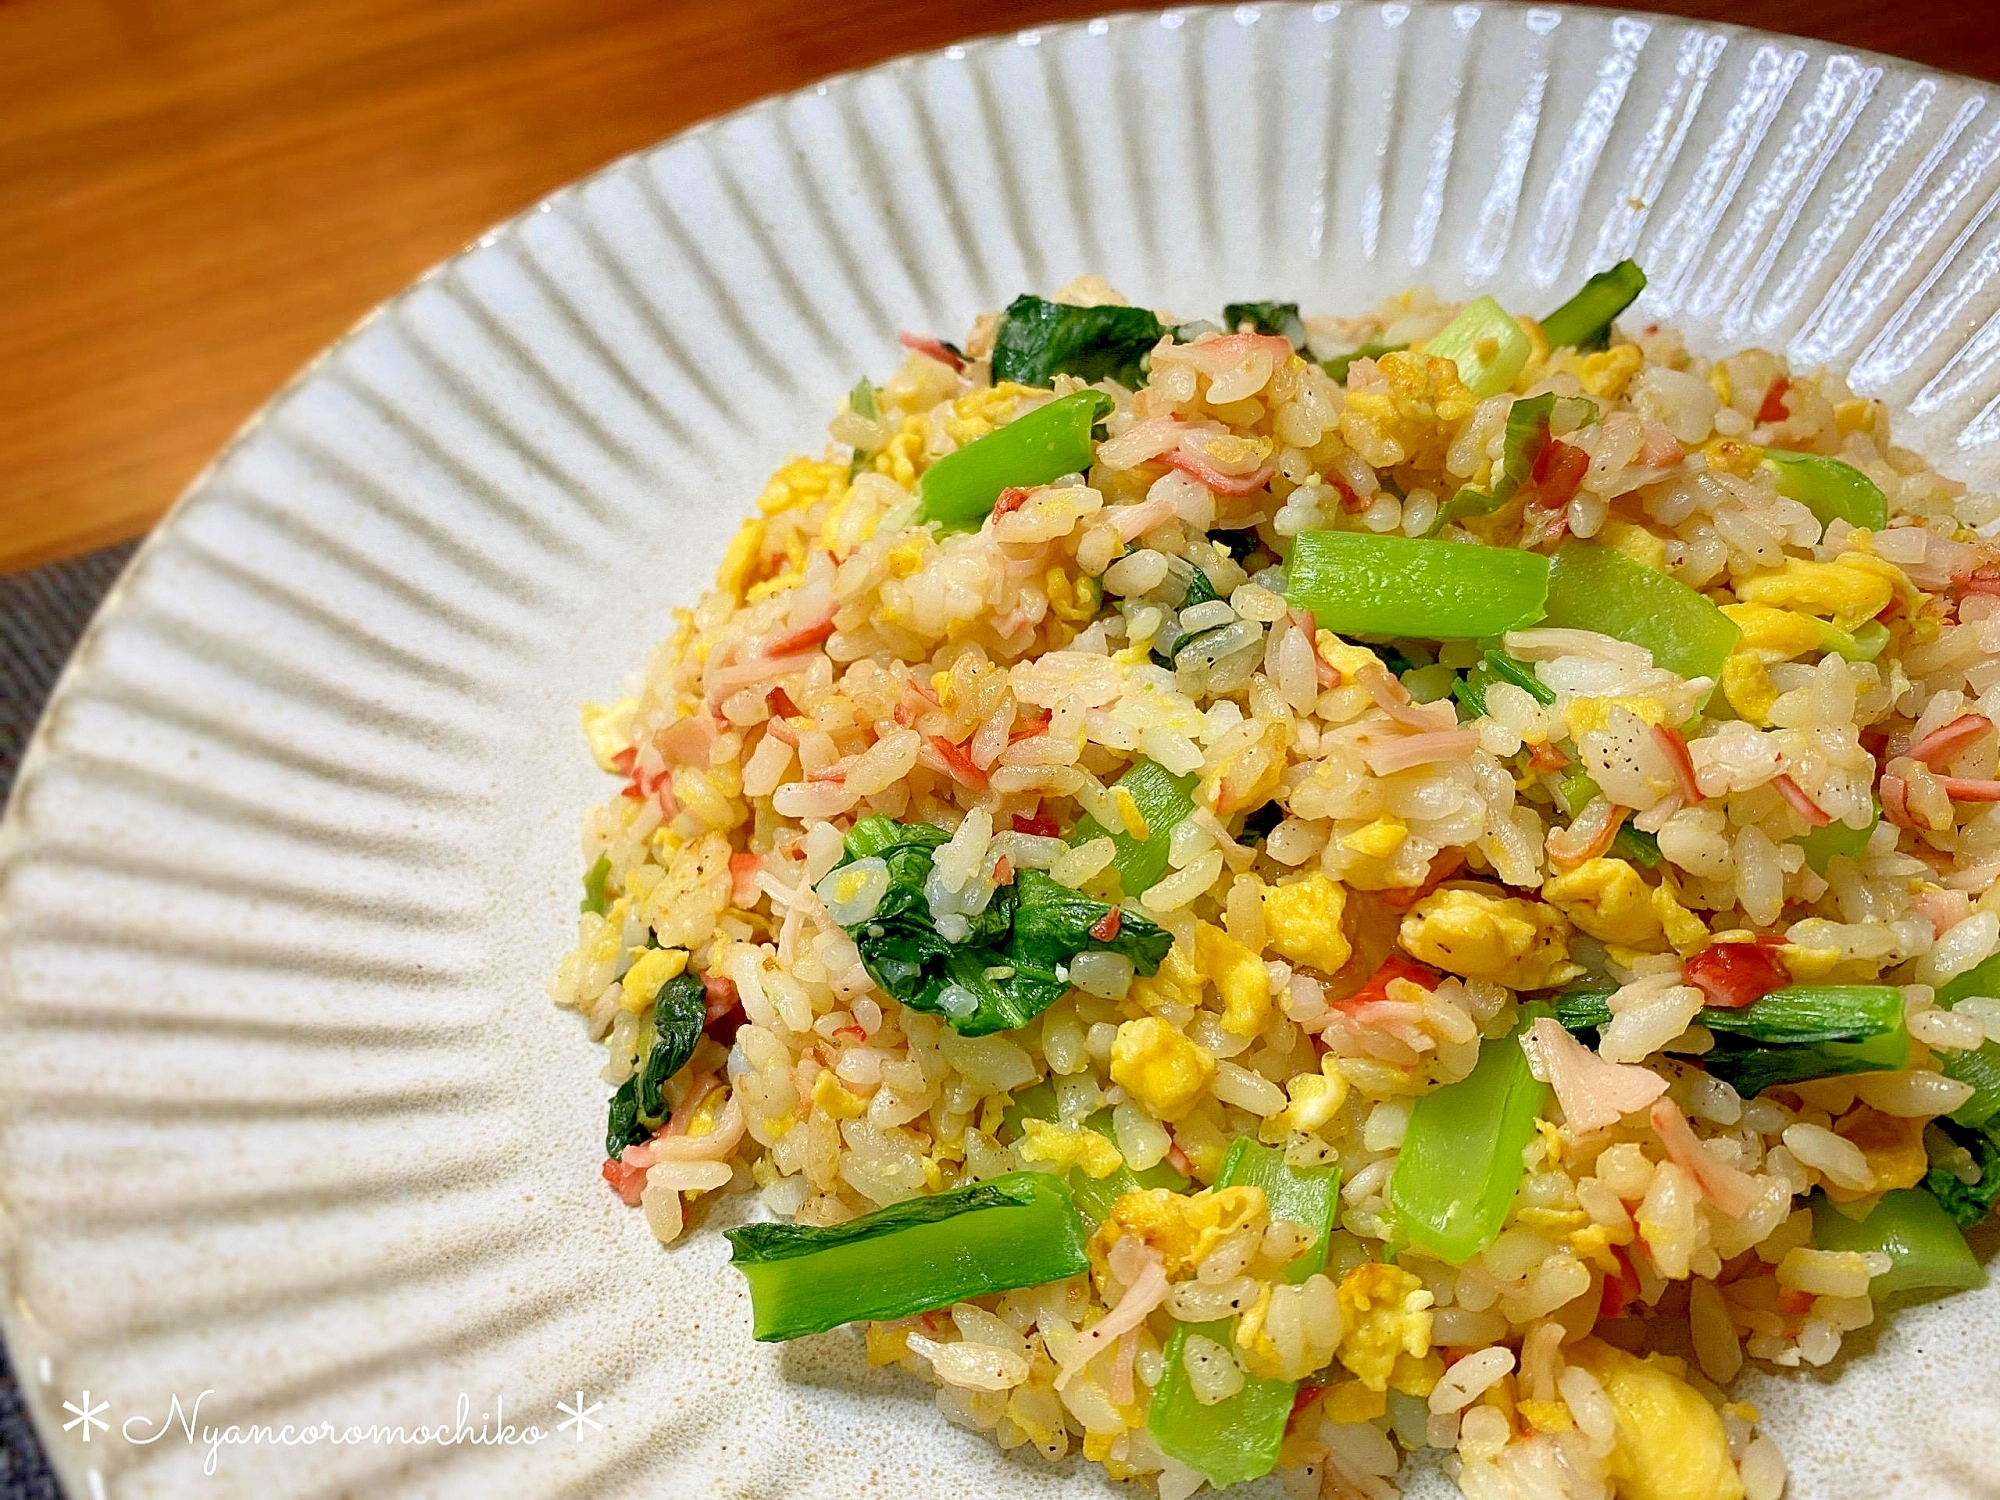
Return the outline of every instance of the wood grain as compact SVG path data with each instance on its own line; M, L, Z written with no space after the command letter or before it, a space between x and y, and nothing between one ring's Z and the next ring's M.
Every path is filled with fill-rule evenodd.
M1088 0L732 0L725 4L584 0L0 0L0 572L88 549L143 532L242 420L318 350L384 297L491 225L604 161L746 101L897 54L1106 8ZM1868 0L1683 0L1678 13L1790 30L2000 79L2000 33L1985 6L1925 7Z

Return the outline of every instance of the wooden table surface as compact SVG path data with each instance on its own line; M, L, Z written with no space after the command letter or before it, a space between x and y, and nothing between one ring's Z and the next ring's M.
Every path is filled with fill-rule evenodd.
M963 38L1116 7L1117 0L735 0L715 5L671 0L0 0L0 573L140 534L247 416L320 348L429 265L560 184L701 118L833 72ZM2000 80L2000 32L1986 3L1935 7L1882 0L1666 0L1655 8L1821 37Z

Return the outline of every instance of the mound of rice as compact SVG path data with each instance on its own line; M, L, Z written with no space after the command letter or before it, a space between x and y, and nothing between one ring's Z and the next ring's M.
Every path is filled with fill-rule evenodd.
M1358 320L1310 319L1296 335L1181 328L1153 346L1142 386L1095 383L1114 403L1088 471L1013 493L973 532L918 524L920 476L935 462L1084 383L992 384L993 317L958 350L920 339L891 379L842 407L823 457L794 459L772 476L706 595L617 703L585 709L590 748L621 785L585 822L593 896L553 991L608 1049L607 1083L625 1083L654 1045L653 991L684 970L706 986L707 1033L665 1089L670 1120L605 1163L605 1178L671 1242L709 1193L755 1190L773 1215L817 1226L1002 1173L1178 1169L1197 1195L1241 1136L1342 1174L1324 1272L1288 1281L1304 1238L1258 1198L1193 1258L1101 1251L1148 1235L1125 1201L1098 1231L1092 1273L867 1328L868 1355L932 1380L945 1417L1056 1461L1073 1450L1174 1500L1203 1482L1156 1443L1146 1421L1174 1325L1237 1316L1236 1341L1186 1340L1187 1377L1205 1404L1255 1376L1301 1382L1277 1471L1294 1495L1391 1496L1404 1454L1433 1448L1467 1497L1778 1497L1785 1463L1728 1385L1746 1364L1823 1367L1876 1312L1869 1290L1889 1256L1815 1248L1810 1196L1852 1214L1935 1177L1979 1185L1976 1156L1936 1123L1974 1095L1950 1064L2000 1037L2000 1002L1940 1007L1936 991L2000 951L2000 549L1980 535L2000 509L1891 443L1884 406L1757 349L1709 361L1659 326L1620 331L1602 351L1535 348L1510 390L1475 398L1452 362L1400 347L1331 373L1302 350L1421 344L1457 311L1413 292ZM1551 435L1572 469L1440 534L1468 545L1540 549L1588 538L1705 593L1744 627L1718 683L1678 678L1638 646L1584 629L1527 628L1504 642L1540 689L1493 680L1476 716L1448 700L1486 643L1342 640L1286 601L1285 563L1302 532L1429 535L1450 496L1494 481L1513 403L1541 392L1590 400L1585 424ZM1175 940L1157 975L1080 963L1066 995L1022 1027L975 1037L885 994L819 892L864 817L950 830L940 857L976 897L1030 869L1151 919ZM1520 1045L1551 1089L1500 1233L1462 1265L1428 1257L1399 1237L1390 1187L1415 1101L1470 1074L1483 1049ZM1748 1098L1710 1071L1694 959L1751 938L1780 983L1900 985L1910 1045L1906 1067L1776 1085ZM1109 829L1152 835L1115 783L1141 759L1196 780L1193 812L1168 834L1166 874L1142 893L1121 891ZM1887 496L1890 522L1871 533L1780 494L1766 449L1839 456ZM1597 1036L1521 1023L1521 996L1581 977L1609 995ZM1144 1283L1137 1323L1057 1384L1082 1335ZM1038 1086L1054 1090L1053 1118L1024 1133L1007 1106ZM1873 620L1888 634L1874 655L1824 644ZM1057 294L1066 306L1122 302L1094 277ZM1808 859L1811 834L1849 833L1832 857ZM1216 597L1185 605L1195 569Z

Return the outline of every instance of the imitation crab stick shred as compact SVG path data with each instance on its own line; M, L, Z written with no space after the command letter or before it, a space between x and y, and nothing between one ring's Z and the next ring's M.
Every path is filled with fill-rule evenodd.
M1669 1158L1693 1176L1703 1192L1725 1215L1740 1219L1759 1199L1763 1190L1754 1177L1726 1164L1704 1148L1678 1107L1666 1097L1653 1104L1649 1119Z
M1732 1009L1744 1007L1790 983L1789 973L1771 948L1760 942L1712 944L1683 963L1684 981L1700 990L1709 1005Z
M1678 729L1661 723L1652 727L1651 733L1671 765L1679 784L1682 797L1690 804L1697 804L1705 799L1685 740Z
M1809 825L1816 828L1828 826L1833 820L1788 774L1782 773L1773 778L1773 786L1791 807L1801 815Z

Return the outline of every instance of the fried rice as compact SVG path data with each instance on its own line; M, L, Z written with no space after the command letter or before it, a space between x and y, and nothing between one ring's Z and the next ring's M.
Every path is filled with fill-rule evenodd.
M1242 1473L1191 1453L1156 1411L1170 1382L1225 1453L1254 1394L1276 1472L1294 1495L1391 1496L1407 1457L1428 1449L1470 1500L1778 1497L1786 1465L1731 1384L1744 1367L1825 1367L1892 1289L1973 1285L1979 1267L1949 1244L1927 1271L1868 1225L1906 1211L1929 1232L1982 1219L2000 1186L2000 983L2000 547L1984 536L2000 506L1893 444L1884 404L1757 348L1713 360L1629 315L1599 348L1552 346L1540 322L1514 318L1526 354L1496 390L1491 337L1454 356L1463 310L1416 291L1348 320L1245 304L1220 325L1160 323L1135 361L1011 380L1027 325L1151 330L1097 277L978 320L963 348L920 337L885 384L862 381L831 423L829 446L774 473L704 596L616 702L584 710L589 748L618 787L585 821L586 907L553 989L606 1047L615 1100L604 1178L669 1243L723 1191L755 1192L776 1219L819 1228L1022 1172L1044 1173L1085 1217L1087 1268L865 1323L867 1357L931 1380L944 1417L1055 1462L1073 1451L1172 1500ZM1297 561L1327 533L1604 564L1601 618L1522 620L1495 634L1335 632ZM1097 916L1009 1025L987 1011L1020 977L1007 962L920 989L888 974L875 846L922 826L923 889L900 918L947 955L1008 901L1070 900ZM969 526L926 520L925 474L1012 423L1086 389L1106 397L1076 472L1005 488ZM1730 635L1692 678L1616 624L1632 569L1674 582ZM1284 1217L1278 1192L1222 1180L1245 1140L1330 1193L1321 1229ZM1884 509L1871 527L1794 480L1789 454L1837 460ZM1887 1013L1785 1032L1785 1005L1836 1010L1887 993ZM668 1026L665 996L679 982L695 1011Z

